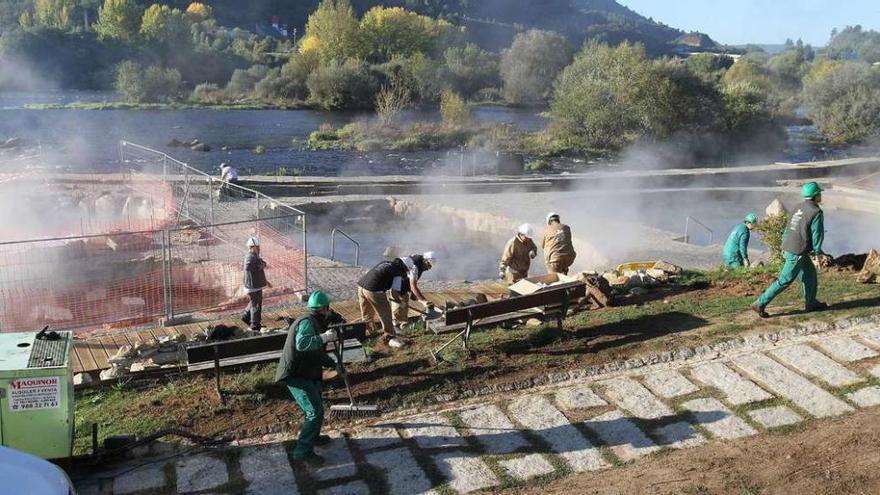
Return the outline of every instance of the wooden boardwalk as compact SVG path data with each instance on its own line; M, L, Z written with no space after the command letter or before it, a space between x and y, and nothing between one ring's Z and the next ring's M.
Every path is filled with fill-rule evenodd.
M227 318L186 324L170 327L153 327L127 331L116 331L109 333L94 334L75 338L73 347L74 353L74 373L101 371L110 367L108 359L116 354L119 348L126 345L133 345L138 342L153 342L164 336L184 335L190 341L195 334L203 333L211 326L222 324L240 327L241 321L236 318ZM501 298L509 293L506 284L493 282L434 292L429 292L425 295L439 308L448 303L460 303L481 293L491 300ZM306 309L302 307L264 311L264 321L270 328L283 326L278 320L284 317L295 318L305 313ZM360 320L360 311L356 300L347 300L332 304L332 308L349 321ZM410 318L418 318L420 314L410 309Z

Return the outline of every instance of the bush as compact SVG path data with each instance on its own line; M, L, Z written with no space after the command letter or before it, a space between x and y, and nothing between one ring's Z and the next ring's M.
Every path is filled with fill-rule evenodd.
M266 77L269 71L267 67L262 65L255 65L246 70L237 69L233 72L232 76L226 86L226 91L229 96L234 97L246 96L253 92L257 83Z
M440 109L444 125L451 126L464 126L471 122L471 112L469 107L462 97L453 91L445 89L441 95L441 100Z
M757 223L756 229L761 236L763 244L768 248L770 255L770 262L774 264L781 264L784 260L781 249L784 231L788 224L789 216L789 212L784 212L780 214L763 219Z
M642 45L625 43L615 47L590 42L557 80L551 105L551 115L556 135L573 148L597 150L618 150L628 144L644 138L649 140L664 139L675 134L685 137L716 131L722 126L723 105L721 96L715 88L691 74L683 64L668 60L650 61Z
M209 104L222 104L226 99L225 92L215 84L211 83L202 83L195 87L192 94L192 100L198 103Z
M471 97L478 89L499 85L498 64L496 57L474 44L469 44L462 48L448 48L443 55L444 64L441 69L441 77L444 84L467 99Z
M393 81L390 85L383 86L376 97L376 112L382 126L392 126L398 124L401 112L409 106L411 101L410 91L404 85L397 81Z
M377 80L365 63L352 60L342 63L335 60L327 65L320 67L310 74L307 81L311 102L327 110L370 109L373 108L378 84Z
M179 98L181 89L181 74L175 69L163 69L157 66L150 66L144 69L134 62L126 61L118 67L115 85L116 89L126 101L134 103L151 103L175 100Z
M561 71L571 63L574 50L563 35L552 32L533 29L525 33L517 34L510 48L503 52L500 65L500 73L503 84L503 92L507 101L518 104L532 104L544 102L550 95L553 82Z
M530 171L541 171L545 170L549 168L549 163L544 160L539 159L532 161L527 164L526 169Z
M804 101L808 115L827 139L833 143L838 144L862 142L872 138L880 137L880 69L867 63L846 63L822 77L813 79L804 89Z

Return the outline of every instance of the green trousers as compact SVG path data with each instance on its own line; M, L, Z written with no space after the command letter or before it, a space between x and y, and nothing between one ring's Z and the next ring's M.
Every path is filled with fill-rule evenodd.
M287 378L286 383L292 396L304 414L304 420L299 437L293 452L293 458L301 458L313 454L315 442L319 436L324 417L324 411L321 390L321 382L299 378Z
M733 257L725 257L725 263L727 267L734 268L739 268L744 267L744 262L742 258L738 256Z
M761 307L765 307L780 293L793 283L796 278L801 282L805 299L805 309L810 310L817 302L818 280L816 269L809 255L797 255L783 251L784 261L779 278L759 297L757 304Z

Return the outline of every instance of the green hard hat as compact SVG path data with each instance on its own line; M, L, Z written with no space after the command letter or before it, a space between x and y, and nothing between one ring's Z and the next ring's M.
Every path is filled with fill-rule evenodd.
M805 198L812 198L818 195L823 191L819 184L815 182L809 182L804 184L802 188L802 196Z
M320 309L328 307L330 304L330 299L328 295L322 291L314 291L310 296L308 302L308 309Z
M757 223L758 219L757 215L753 213L750 213L746 215L744 220L745 222L754 224Z

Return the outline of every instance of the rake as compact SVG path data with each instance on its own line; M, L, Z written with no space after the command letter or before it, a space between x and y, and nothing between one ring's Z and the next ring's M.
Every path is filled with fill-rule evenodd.
M381 412L377 405L355 404L347 374L343 360L343 346L344 342L342 333L340 329L336 329L337 336L337 340L335 344L335 352L340 373L342 376L350 402L348 405L332 405L330 408L330 417L343 419L354 418L368 418L381 416Z

